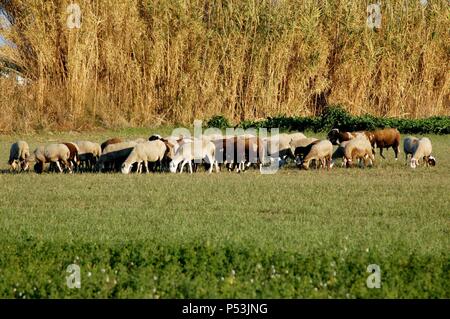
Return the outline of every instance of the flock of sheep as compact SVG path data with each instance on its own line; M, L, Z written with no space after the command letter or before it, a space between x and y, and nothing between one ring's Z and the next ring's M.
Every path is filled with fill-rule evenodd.
M40 174L44 171L67 172L120 172L127 174L133 171L137 173L155 171L183 172L186 165L190 173L197 170L199 165L205 165L205 170L210 173L215 169L217 173L223 168L240 172L252 166L261 168L274 165L278 168L291 161L295 162L300 169L308 169L312 166L330 169L338 159L342 159L342 166L350 167L374 165L375 149L378 148L383 159L383 149L393 148L397 161L400 147L400 134L397 129L388 128L374 131L344 132L333 128L324 140L306 136L302 133L285 133L274 136L263 138L248 134L237 136L224 136L220 134L204 135L200 138L173 136L162 137L154 134L147 139L125 141L119 138L112 138L101 144L88 141L81 141L52 144L37 147L31 155L28 144L24 141L19 141L12 144L8 163L12 171L29 171L30 163L34 163L34 171ZM406 137L403 142L406 162L414 169L421 162L426 166L436 165L436 159L431 155L432 149L431 141L427 138ZM336 150L332 145L337 145Z

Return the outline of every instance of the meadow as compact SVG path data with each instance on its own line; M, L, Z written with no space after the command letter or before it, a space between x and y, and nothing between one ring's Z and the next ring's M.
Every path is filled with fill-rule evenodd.
M112 174L10 174L7 170L9 144L20 138L27 140L31 149L43 142L87 139L100 142L110 136L147 137L153 130L130 129L87 133L44 133L32 135L0 135L0 297L7 298L321 298L450 298L450 218L450 163L448 159L450 136L430 135L438 165L432 168L419 167L415 170L406 167L403 152L398 162L394 161L392 149L388 151L386 161L377 157L375 168L300 171L294 167L284 168L274 175L263 175L251 170L241 174L224 172L217 173L132 175ZM66 284L67 266L74 263L81 268L81 288L69 289ZM381 270L381 288L369 289L366 285L369 264L378 264ZM170 133L170 128L158 131L163 134Z

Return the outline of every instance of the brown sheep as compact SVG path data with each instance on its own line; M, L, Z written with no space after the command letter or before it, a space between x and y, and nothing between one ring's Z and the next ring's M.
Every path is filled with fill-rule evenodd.
M373 132L373 137L370 141L373 149L378 147L380 150L380 155L384 160L385 158L382 153L384 148L388 149L389 147L393 148L395 155L395 160L398 160L398 153L400 152L399 148L400 142L400 134L398 130L394 128L387 128L383 129L377 130Z
M61 143L67 146L70 152L70 157L69 155L68 162L70 163L72 170L76 169L78 167L79 161L78 152L79 154L79 149L77 145L73 143L69 142L65 142L67 143Z
M104 150L108 145L122 143L123 141L123 139L119 138L112 138L107 140L101 144L101 149L103 153Z

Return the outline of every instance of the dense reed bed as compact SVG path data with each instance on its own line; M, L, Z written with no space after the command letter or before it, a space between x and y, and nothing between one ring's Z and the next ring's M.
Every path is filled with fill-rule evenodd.
M14 44L0 46L0 61L13 62L27 80L26 85L19 85L11 78L0 77L0 132L43 130L81 130L103 127L108 128L183 124L221 114L236 122L283 114L287 116L308 116L320 114L327 104L341 104L353 115L369 114L380 116L415 118L450 114L450 78L448 74L450 57L448 3L444 0L429 1L425 6L419 1L382 1L381 6L381 27L373 30L367 27L367 6L372 1L328 0L251 0L247 1L163 0L78 0L81 11L81 28L69 28L67 22L71 17L66 8L72 2L65 0L1 1L2 8L12 25L0 29L0 34ZM2 70L8 70L7 64L3 63Z

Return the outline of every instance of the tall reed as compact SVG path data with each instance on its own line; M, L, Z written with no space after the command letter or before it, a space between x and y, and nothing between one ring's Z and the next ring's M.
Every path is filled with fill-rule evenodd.
M10 0L1 2L12 23L11 27L0 30L1 34L15 45L0 47L0 60L13 62L19 66L28 80L27 85L19 85L11 78L0 78L0 132L22 131L40 129L88 129L96 127L156 126L162 124L185 124L220 113L235 121L278 115L312 115L320 113L326 104L341 104L352 113L416 118L437 115L450 115L450 41L449 9L447 0L429 0L425 7L418 0L386 1L381 2L382 28L371 30L366 26L367 5L376 1L321 0L78 0L82 15L81 29L68 29L66 8L72 2L67 0Z

